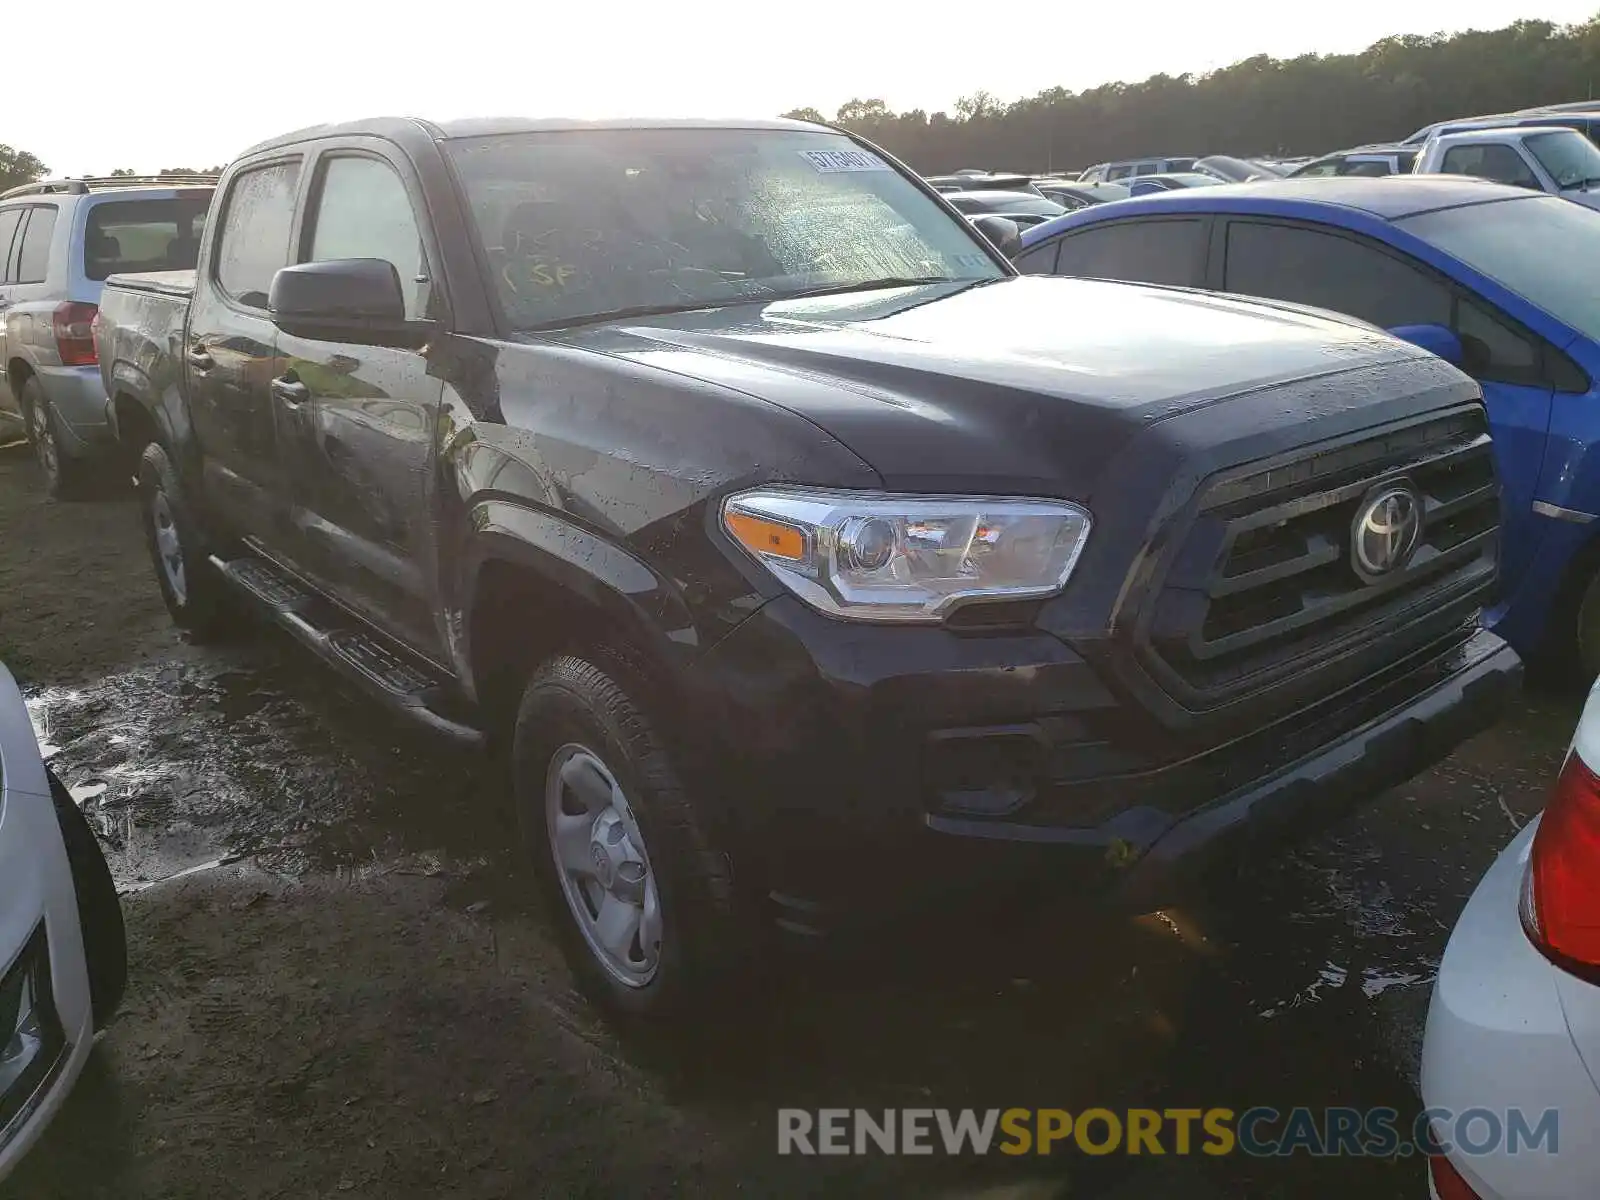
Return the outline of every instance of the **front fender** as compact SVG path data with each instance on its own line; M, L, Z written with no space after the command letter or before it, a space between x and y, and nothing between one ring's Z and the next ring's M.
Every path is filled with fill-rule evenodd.
M485 567L492 562L516 566L614 620L626 640L669 668L685 666L704 647L701 634L678 588L630 550L554 512L537 509L503 498L484 498L468 508L469 533L463 545L460 563L463 583L458 612L464 616L474 610ZM480 681L474 678L472 664L477 661L472 624L463 620L460 659L462 681L468 694L477 697Z

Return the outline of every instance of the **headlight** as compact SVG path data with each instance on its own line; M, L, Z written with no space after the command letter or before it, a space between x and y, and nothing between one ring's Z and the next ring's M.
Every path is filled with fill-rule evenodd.
M856 620L934 623L952 609L969 601L1040 598L1055 594L1066 584L1088 536L1092 520L1085 509L1064 501L836 492L797 488L763 488L732 496L723 503L722 522L727 533L806 602L828 614Z

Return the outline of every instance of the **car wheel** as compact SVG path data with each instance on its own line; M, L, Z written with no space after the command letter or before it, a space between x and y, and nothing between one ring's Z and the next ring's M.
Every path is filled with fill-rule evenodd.
M97 840L82 812L54 771L49 771L49 784L75 887L82 939L86 958L95 1029L104 1029L122 1001L127 979L127 952L124 919L113 879Z
M199 640L222 637L236 625L239 611L226 583L209 561L209 554L187 502L185 491L166 450L158 443L149 443L141 454L137 473L141 520L160 591L173 622Z
M522 836L574 972L584 990L604 1008L627 1017L659 1019L698 1015L709 986L735 958L729 918L731 899L726 861L708 846L660 736L635 699L605 670L579 657L562 656L537 669L526 688L516 717L512 747L513 788Z
M20 400L26 420L27 437L45 480L46 494L53 499L73 499L83 494L86 474L84 463L65 454L56 415L36 378L29 378L23 385Z

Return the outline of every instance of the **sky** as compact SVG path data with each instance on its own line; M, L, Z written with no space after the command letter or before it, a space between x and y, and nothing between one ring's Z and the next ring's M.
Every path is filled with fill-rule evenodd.
M0 74L0 143L36 153L56 175L100 174L116 168L203 167L225 162L255 141L307 125L366 116L767 116L810 105L829 115L851 97L884 99L892 109L949 109L957 98L983 89L1006 101L1059 85L1074 90L1161 73L1204 72L1250 56L1351 52L1391 34L1498 28L1523 17L1577 23L1600 10L1600 0L1355 0L1329 4L1244 0L1140 8L1131 23L1122 4L1022 7L1039 14L1037 31L978 7L882 0L823 0L771 5L712 0L676 5L623 0L521 5L471 0L356 4L345 0L141 0L79 0L69 8L12 0L0 21L7 62Z

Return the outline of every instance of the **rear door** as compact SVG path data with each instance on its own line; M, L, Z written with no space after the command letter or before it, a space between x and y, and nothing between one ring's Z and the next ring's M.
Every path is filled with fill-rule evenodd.
M1554 388L1545 373L1542 340L1500 310L1408 256L1367 237L1293 224L1234 218L1227 223L1221 283L1223 290L1317 306L1348 314L1384 328L1420 324L1441 324L1458 333L1466 355L1465 367L1481 385L1490 418L1497 461L1509 515L1529 513L1545 452ZM1526 537L1507 537L1502 549L1505 574L1514 577L1535 548Z
M416 651L437 658L442 650L432 589L433 529L424 515L431 511L432 446L444 385L416 350L299 338L285 333L279 336L280 371L275 380L275 413L293 497L293 523L302 561L323 586ZM438 315L443 305L431 281L437 256L425 243L427 227L421 189L407 162L381 141L361 139L318 155L296 256L301 262L359 258L381 259L395 266L411 320Z
M289 261L293 217L301 176L301 159L295 156L250 164L231 177L207 260L200 264L185 345L190 415L203 455L203 470L208 500L235 531L258 538L267 548L282 553L289 547L289 489L278 447L269 390L273 375L276 331L266 312L267 297L273 275Z

